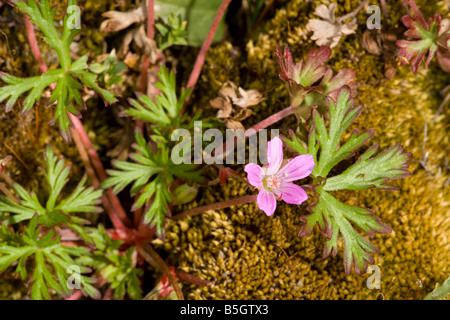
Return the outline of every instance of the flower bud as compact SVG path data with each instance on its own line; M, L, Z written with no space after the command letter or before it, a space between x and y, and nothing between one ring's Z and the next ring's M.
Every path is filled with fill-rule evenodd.
M185 183L176 188L174 192L174 204L179 205L188 203L195 199L198 193L198 187L194 185L195 186L189 186L189 185Z

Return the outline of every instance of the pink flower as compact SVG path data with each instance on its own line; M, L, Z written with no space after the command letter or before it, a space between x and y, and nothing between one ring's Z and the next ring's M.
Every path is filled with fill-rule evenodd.
M246 165L244 170L247 174L248 181L253 186L259 188L259 193L257 197L258 208L262 210L269 216L273 214L276 208L276 202L277 198L286 202L286 203L299 205L308 199L306 192L299 186L291 182L302 179L310 175L315 165L312 155L301 155L292 159L284 166L280 169L283 159L283 144L280 138L276 137L268 142L267 153L268 165L261 167L253 162Z

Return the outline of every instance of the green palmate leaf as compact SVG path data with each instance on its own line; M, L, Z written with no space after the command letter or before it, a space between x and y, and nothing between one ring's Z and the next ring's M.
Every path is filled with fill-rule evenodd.
M94 268L97 274L110 284L113 290L115 299L122 299L127 295L129 298L137 300L142 298L142 292L140 278L144 272L135 266L133 255L135 254L135 248L131 247L127 250L125 255L121 254L118 249L121 243L121 240L112 240L106 233L103 227L100 224L99 228L93 231L97 250L90 255L86 256L77 261L87 266Z
M317 204L310 209L312 214L301 218L305 222L299 234L301 236L309 236L317 223L324 233L328 238L324 251L324 259L332 252L334 257L337 253L338 247L338 237L341 233L345 243L344 262L346 274L350 273L353 265L357 274L365 273L367 268L367 264L373 264L374 260L371 254L379 254L378 249L373 246L368 240L355 231L353 225L357 226L371 236L374 232L383 233L391 233L390 227L379 221L379 218L373 216L373 212L367 209L346 205L337 200L330 194L322 190Z
M117 193L124 189L127 185L132 184L130 192L132 196L139 194L137 199L133 206L133 211L145 205L149 205L145 215L145 223L150 223L155 226L159 235L163 234L164 218L169 210L168 206L173 200L169 188L175 178L182 178L190 183L203 181L202 170L195 170L196 164L187 164L175 165L171 160L168 147L159 143L157 151L153 151L141 134L137 131L136 136L136 144L133 146L138 153L133 154L129 157L135 162L118 161L114 161L115 170L108 170L109 178L102 183L102 187L106 188L113 187L113 192Z
M94 298L100 298L100 293L91 284L96 281L81 274L89 270L78 263L75 259L88 253L88 249L81 247L69 247L61 245L58 237L56 237L54 231L50 231L39 238L41 231L37 229L38 217L36 214L25 229L23 235L12 234L5 226L1 226L0 239L0 272L10 266L17 261L16 272L24 279L28 276L28 271L26 265L27 260L34 260L33 271L31 278L31 299L51 299L49 290L51 289L59 294L67 296L70 292L70 270L75 270L81 272L75 276L82 291Z
M357 274L365 273L368 264L373 263L372 255L378 253L377 249L354 229L357 227L369 235L376 233L390 233L391 229L374 216L372 210L347 205L339 201L328 192L342 190L359 190L373 188L392 190L396 188L386 184L391 180L402 178L409 175L407 168L411 155L404 152L403 148L398 144L375 156L379 145L374 145L361 155L359 159L342 173L332 177L328 177L331 170L344 159L350 157L367 141L373 136L375 130L368 130L362 133L355 129L346 142L341 143L342 136L362 110L362 106L354 106L349 87L344 87L339 93L336 100L329 98L329 122L327 126L324 118L315 110L307 143L294 135L291 140L285 139L287 146L300 154L309 154L313 156L316 165L312 173L319 197L318 203L308 208L311 214L300 218L305 222L299 234L301 236L310 236L316 224L328 238L324 252L324 258L332 252L334 256L337 252L339 235L343 238L345 246L344 255L344 262L346 273L350 272L353 266Z
M36 213L40 224L50 227L64 223L76 232L83 236L84 240L90 241L86 234L82 232L82 228L78 228L80 224L84 223L84 220L70 214L70 213L93 212L100 212L102 208L98 207L103 190L95 190L91 187L85 188L86 177L82 179L73 192L65 198L61 197L61 193L68 180L68 176L70 171L70 167L64 165L64 161L57 159L52 149L48 147L45 152L46 166L44 170L45 177L48 189L48 195L44 205L42 205L36 194L32 192L28 192L18 184L14 184L14 188L21 200L19 204L4 196L0 196L0 212L5 213L4 219L10 224L14 224L26 220L30 220Z
M4 73L0 73L0 79L7 84L0 89L0 102L7 100L5 112L10 111L20 96L29 92L23 104L22 113L29 111L42 95L44 90L52 84L56 84L49 102L57 104L53 121L58 122L63 137L67 142L71 138L69 129L70 123L68 113L79 114L75 105L84 106L80 91L83 85L94 89L100 94L106 103L113 103L116 99L111 93L99 87L96 83L96 75L88 71L87 56L82 57L72 63L70 55L70 46L75 35L82 29L75 24L79 11L68 11L63 20L63 29L60 35L54 24L55 7L51 8L48 0L41 0L38 5L34 0L27 1L15 1L16 6L29 16L32 22L37 25L44 35L45 40L57 53L60 63L60 69L50 70L38 77L24 78L15 77ZM68 0L68 7L76 5L76 1Z
M362 106L354 106L354 102L350 97L350 90L345 89L341 90L336 103L332 99L328 99L329 104L330 120L329 129L327 130L323 117L315 110L313 116L315 135L310 136L309 142L314 152L312 154L316 160L317 152L320 148L320 157L312 173L313 177L326 177L332 168L344 159L352 155L355 150L356 150L369 139L373 136L375 130L369 130L359 134L358 130L354 131L348 141L342 145L339 144L342 136L345 131L354 120L362 112Z
M24 113L32 108L36 102L40 100L42 93L46 87L60 79L63 73L62 70L55 70L52 72L48 72L38 77L33 77L24 79L5 74L6 73L0 73L0 79L8 85L0 88L0 102L8 99L6 105L6 112L9 112L13 107L19 97L24 93L31 90L31 91L25 101L21 112Z
M119 83L123 82L124 78L122 77L121 73L127 69L127 65L121 61L118 60L116 56L115 50L114 48L111 52L102 63L93 63L89 65L89 71L97 75L98 75L98 83L103 84L107 88Z
M159 80L155 85L161 92L161 94L157 95L154 100L145 95L141 94L137 97L139 101L130 98L129 102L134 107L123 112L137 119L154 123L160 126L166 127L170 125L175 126L183 120L179 118L184 103L186 99L190 94L190 90L182 90L179 98L177 97L175 75L173 71L169 72L163 67L161 67L158 76Z
M373 157L378 148L377 143L370 148L359 158L357 162L341 174L337 176L328 179L324 188L326 191L343 190L360 190L374 187L380 189L396 190L395 186L386 185L387 181L408 177L411 173L407 170L409 161L411 157L411 153L405 153L402 146L398 144Z
M56 7L50 7L50 4L48 0L40 0L38 5L35 0L29 0L27 1L16 1L15 5L30 17L31 21L38 26L43 33L46 41L57 53L63 70L67 70L70 66L71 63L69 47L73 40L74 36L80 32L80 28L73 27L73 21L77 14L76 12L66 14L63 21L63 33L60 35L54 24L54 16L56 12ZM68 0L68 7L76 5L76 0Z

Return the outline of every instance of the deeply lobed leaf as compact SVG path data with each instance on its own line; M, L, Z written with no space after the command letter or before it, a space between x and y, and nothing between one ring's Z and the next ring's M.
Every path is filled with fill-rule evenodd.
M124 189L127 185L132 184L130 192L132 196L138 195L132 209L135 210L145 205L146 207L144 222L155 226L158 234L162 236L164 229L164 218L169 212L169 205L173 200L169 187L176 178L182 178L190 183L203 181L202 170L195 170L196 165L192 164L185 164L175 165L172 161L169 155L169 150L167 146L159 144L157 150L153 151L141 133L137 131L136 136L136 142L133 146L138 152L129 157L136 162L120 161L113 161L115 168L107 171L110 177L101 184L103 188L113 187L113 192L117 193Z
M175 75L173 71L168 71L163 67L161 67L158 76L159 80L155 85L161 92L160 94L155 96L154 100L143 94L138 94L138 100L128 99L133 108L124 111L124 113L134 117L135 119L149 122L157 124L160 127L176 127L181 122L180 115L185 101L190 93L190 90L181 90L180 97L177 97Z
M406 153L401 145L397 144L372 158L379 146L375 144L362 155L355 164L339 175L328 179L324 188L326 191L345 190L361 190L371 188L375 188L389 190L396 190L396 188L386 184L389 181L406 177L411 174L407 169L411 157L411 153Z
M45 176L48 188L48 196L45 205L41 204L37 196L34 192L27 192L23 187L18 184L14 184L14 188L21 200L19 204L4 196L0 196L0 212L7 214L9 217L5 218L9 224L13 224L32 219L36 213L40 223L49 228L55 225L67 224L72 229L76 232L83 231L76 226L85 221L69 213L92 212L100 212L101 208L99 207L102 190L95 190L91 187L87 188L84 186L87 179L83 178L73 192L67 198L61 198L61 193L68 180L68 176L70 171L70 167L64 165L64 161L57 159L52 149L48 147L45 152L46 167L43 171ZM91 240L87 239L88 243Z
M60 244L59 238L56 238L54 232L50 231L39 238L40 232L37 228L38 221L38 217L36 214L25 229L23 235L15 237L16 242L11 242L0 246L0 272L18 261L16 271L24 279L27 277L28 271L26 267L26 263L29 257L33 256L34 260L33 272L31 278L31 298L36 300L47 299L51 299L50 289L55 290L59 294L67 296L70 291L67 282L70 275L68 272L74 266L79 267L79 271L83 273L88 270L75 261L76 258L87 254L87 249L82 247L68 247ZM80 274L78 278L81 290L93 298L100 298L100 292L92 286L94 280ZM6 235L5 228L3 228L2 237Z
M391 228L380 221L378 217L373 216L373 212L367 209L351 206L344 204L339 201L326 191L323 190L319 192L320 197L318 203L308 209L313 213L300 219L305 222L300 231L298 236L310 236L315 225L318 224L323 233L328 237L324 250L323 258L327 257L331 253L335 256L338 250L338 236L342 236L345 244L344 259L344 264L346 275L351 272L353 266L356 273L361 274L365 273L368 265L374 262L372 254L379 254L378 249L371 244L367 239L363 237L354 229L353 225L357 226L369 235L376 233L391 233Z
M368 130L362 133L355 129L346 142L341 144L342 136L362 110L362 106L355 106L351 95L350 88L344 87L339 92L335 100L328 98L329 110L329 122L328 127L323 116L314 111L307 144L295 135L290 139L285 139L288 147L300 154L309 154L313 156L316 165L312 173L316 190L319 195L319 199L317 203L308 208L311 214L300 219L305 222L300 231L299 236L310 236L316 224L328 238L324 251L324 258L332 252L335 256L338 249L338 240L341 235L345 243L344 258L345 269L347 274L354 268L357 274L365 273L368 264L373 263L373 254L377 254L378 250L365 238L355 230L356 226L369 235L392 232L389 226L383 223L368 209L345 205L328 192L342 190L360 190L374 187L380 189L391 190L395 188L387 184L388 181L405 177L409 175L407 168L411 157L411 153L405 153L402 147L398 144L375 156L378 147L377 143L363 153L357 161L343 172L333 177L328 178L330 171L343 160L352 156L354 152L373 136L375 130Z
M76 106L85 106L79 90L84 85L93 89L98 92L107 105L116 100L113 94L99 87L96 81L96 75L88 71L87 56L82 57L72 63L70 55L70 46L75 36L81 29L71 26L72 20L76 18L77 11L69 12L64 16L62 34L59 33L54 24L55 7L51 8L48 0L43 0L38 3L34 0L27 1L16 1L15 5L30 17L31 21L43 32L46 42L56 51L61 67L55 70L50 70L38 77L24 78L15 77L4 73L0 73L0 79L7 84L0 89L0 102L7 100L6 105L6 112L10 111L20 96L29 92L22 107L22 114L30 110L40 99L45 89L51 85L56 84L49 101L51 103L56 103L55 113L52 122L58 122L63 139L68 142L71 138L69 127L71 123L68 114L79 115ZM68 0L68 7L76 4L76 0Z

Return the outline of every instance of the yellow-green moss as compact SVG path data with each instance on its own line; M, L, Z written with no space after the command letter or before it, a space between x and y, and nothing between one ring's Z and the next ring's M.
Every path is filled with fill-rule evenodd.
M372 208L395 231L389 235L376 235L369 239L382 251L374 260L381 268L382 290L369 290L365 283L368 276L345 275L343 270L342 247L336 258L321 259L325 238L317 231L309 238L299 238L300 216L307 214L305 206L292 206L280 202L275 216L267 217L252 204L206 213L196 217L168 224L166 241L155 240L158 249L167 251L169 262L182 270L215 283L212 288L183 283L186 296L192 299L381 299L422 298L448 276L450 261L449 173L447 166L449 144L448 109L435 122L431 121L442 99L438 93L449 81L449 77L433 63L428 70L413 76L408 66L400 68L395 78L388 81L383 78L384 58L368 54L361 47L359 41L367 14L363 11L358 14L359 28L355 34L342 39L329 62L335 71L345 68L354 68L360 85L357 101L365 105L365 110L353 125L362 129L374 128L378 131L372 141L380 143L382 149L400 141L413 156L411 167L412 176L395 183L400 192L382 192L375 190L335 193L345 203ZM278 77L279 70L273 53L276 46L289 45L297 62L314 46L304 28L317 5L331 1L292 0L277 9L276 13L248 43L244 51L228 42L219 43L209 50L194 101L194 108L204 108L217 93L223 82L229 80L246 89L254 88L264 93L268 99L253 109L257 112L243 124L249 126L288 105L288 97L284 83ZM34 190L42 177L36 169L43 164L42 153L48 143L74 164L71 176L76 180L84 171L74 146L63 142L56 127L47 126L53 111L39 107L38 136L33 135L36 131L34 109L21 119L15 106L16 111L8 114L0 113L0 156L11 153L5 143L17 153L15 160L8 164L7 171L15 180ZM0 64L1 70L18 75L36 75L40 72L33 59L24 30L16 28L13 37L9 28L0 35L0 57L9 57ZM84 10L81 23L88 25L80 38L78 54L103 52L104 39L98 28L98 13L113 9L115 1L79 1ZM232 180L228 185L202 189L201 200L186 207L193 207L250 194L245 185ZM88 130L96 146L105 147L110 130L97 120L105 117L86 117ZM394 27L399 27L403 9L398 1L388 5L390 12L388 22ZM445 1L438 1L435 7L427 5L425 0L417 0L426 17L431 16L436 9L445 13ZM356 8L360 0L340 0L336 14L340 16ZM425 120L427 124L427 137L424 152L429 152L426 171L417 161L421 158ZM295 119L291 117L276 125L284 132L295 127ZM55 63L48 46L40 41L44 59L51 65ZM5 280L0 285L2 292L17 290L14 280ZM92 113L104 115L105 108ZM314 201L314 195L310 194L309 205ZM26 165L20 164L19 156Z
M382 252L375 257L375 263L381 267L382 290L369 290L365 282L368 276L345 275L343 268L342 247L336 258L322 259L324 238L317 229L311 238L299 238L300 216L307 214L305 206L293 206L280 203L274 216L268 217L253 204L207 213L177 223L169 222L166 242L155 241L156 246L169 252L169 260L183 270L215 283L211 288L184 283L184 290L188 298L199 299L420 299L433 289L436 283L446 279L450 270L450 237L448 152L450 144L447 111L433 122L433 116L442 100L438 92L449 82L450 78L433 63L429 70L413 75L408 66L399 68L394 80L385 80L383 73L384 62L382 57L371 55L361 48L359 38L364 30L365 11L357 15L360 26L356 34L343 38L340 45L334 49L330 64L336 72L343 68L354 68L360 86L357 101L366 107L352 128L377 129L371 143L378 142L383 149L400 141L413 156L410 168L412 176L394 183L400 188L398 192L372 190L357 192L337 192L335 196L346 203L370 208L395 230L389 235L376 235L369 238ZM263 32L250 39L240 61L240 67L249 72L238 86L257 89L265 93L267 100L255 108L257 112L243 124L248 126L289 105L284 83L278 77L279 70L273 54L275 47L288 44L298 62L313 45L305 31L307 20L312 17L315 6L329 1L310 1L292 0L277 11L272 19L266 23ZM219 79L229 77L229 71L213 69L230 53L221 45L210 51L200 85L204 91L221 84ZM203 190L202 200L191 207L229 199L248 194L246 186L235 181L227 185ZM404 13L399 3L388 4L391 14L388 21L395 27ZM359 1L339 1L337 16L347 13L358 5ZM427 170L418 162L422 155L425 120L427 124L427 137L424 152L429 154L426 164ZM294 128L295 120L287 119L273 127L283 129ZM417 1L427 15L435 9L424 5L425 1ZM443 9L444 1L439 1L437 8ZM315 200L310 194L309 205Z

